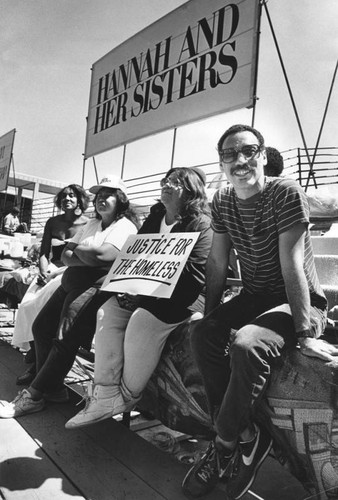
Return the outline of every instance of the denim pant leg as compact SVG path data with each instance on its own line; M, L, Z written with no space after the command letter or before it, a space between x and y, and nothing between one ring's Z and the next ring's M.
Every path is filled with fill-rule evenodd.
M109 292L100 292L99 287L93 286L86 290L73 300L61 318L57 337L59 341L72 344L73 339L76 339L77 348L81 346L90 351L91 348L96 326L96 317L98 309L112 296Z
M231 375L216 421L216 430L223 439L230 441L235 440L254 418L257 404L263 396L269 382L271 371L275 368L282 353L289 349L294 349L297 343L291 310L288 304L284 303L275 308L270 309L239 330L236 334L229 351ZM310 310L310 330L317 339L324 331L326 323L326 310L321 310L311 305Z
M35 344L37 373L41 369L47 358L52 347L54 337L56 339L61 313L66 295L66 293L61 285L53 294L38 314L35 319L32 326L32 330Z
M222 304L212 311L201 320L192 325L191 340L191 345L193 353L203 380L209 405L209 409L211 417L214 421L221 405L230 380L231 371L229 354L230 334L231 329L238 330L245 325L252 321L259 315L282 302L281 299L269 296L255 296L242 292L241 294Z
M73 364L78 348L81 344L82 334L79 320L82 313L87 310L87 306L93 298L92 294L86 294L84 289L75 289L66 294L64 291L62 308L59 312L58 323L54 337L52 340L47 357L44 362L31 385L37 390L43 393L56 391L61 389L63 385L64 379ZM46 312L35 325L34 329L40 332L38 336L43 338L51 335L44 335L42 326L45 326L47 332L48 318ZM47 304L51 307L55 304L50 300Z
M257 404L261 399L264 393L271 374L271 370L277 358L281 356L282 351L288 347L294 347L296 342L292 317L286 314L275 314L276 327L273 326L273 316L271 312L268 319L268 324L264 324L265 315L240 329L236 334L229 350L230 365L231 373L227 389L215 422L216 431L226 441L236 440L239 436L250 424L254 417L254 411Z

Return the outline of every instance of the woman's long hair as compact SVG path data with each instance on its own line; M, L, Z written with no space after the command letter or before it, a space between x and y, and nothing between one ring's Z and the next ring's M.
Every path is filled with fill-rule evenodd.
M54 198L54 202L57 208L61 210L62 208L62 201L63 195L65 191L72 190L75 194L77 198L77 205L80 209L83 214L87 209L90 201L90 197L88 193L80 185L76 184L70 184L59 191Z
M136 212L130 205L129 200L127 196L122 190L118 189L112 189L112 194L116 195L116 214L115 221L116 221L124 217L128 218L139 230L140 224L140 220ZM95 196L93 200L94 207L95 211L95 215L97 219L101 219L100 215L96 209L96 201L99 191L98 191Z
M181 219L188 218L196 218L202 214L211 215L204 183L200 175L191 168L181 167L171 168L166 174L164 178L168 178L173 173L175 173L185 188L184 195L184 201L180 215Z

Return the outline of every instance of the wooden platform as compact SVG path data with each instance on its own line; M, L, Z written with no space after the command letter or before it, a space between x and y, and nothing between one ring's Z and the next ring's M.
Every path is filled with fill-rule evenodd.
M64 428L64 423L78 411L79 396L74 391L68 404L51 404L42 412L15 419L0 419L0 498L7 500L61 500L66 499L115 500L153 500L158 499L179 500L187 498L181 492L181 482L190 465L177 459L188 450L189 444L195 451L206 444L177 439L175 448L166 453L152 444L159 428L159 422L145 429L136 423L133 431L112 419L79 430L69 431ZM275 460L269 457L265 462L251 490L244 496L244 500L306 500L310 499L300 484ZM0 399L13 400L18 390L14 379L27 368L21 353L10 346L10 328L0 328L0 395ZM220 486L205 498L212 500L225 499L224 485Z

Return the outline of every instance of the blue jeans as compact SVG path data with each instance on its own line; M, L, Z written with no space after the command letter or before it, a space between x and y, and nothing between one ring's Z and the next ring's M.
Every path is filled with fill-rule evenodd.
M220 437L227 441L235 441L253 420L255 407L263 395L270 377L271 369L285 349L296 347L295 331L291 314L284 310L285 298L261 295L252 295L242 292L241 294L219 306L193 326L191 337L192 350L203 379L215 430ZM319 337L325 328L326 320L326 312L311 306L311 326L314 330L314 336ZM280 310L269 311L281 305Z
M36 356L37 374L31 385L35 389L43 393L58 391L63 387L64 379L73 365L79 346L89 348L95 331L96 319L96 313L100 306L105 302L111 294L98 291L101 286L101 282L85 290L81 289L74 289L68 292L61 286L57 289L39 313L33 324L33 333L35 345Z

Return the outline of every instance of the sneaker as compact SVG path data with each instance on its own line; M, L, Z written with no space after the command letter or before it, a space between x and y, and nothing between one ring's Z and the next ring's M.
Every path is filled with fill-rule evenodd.
M93 424L118 414L131 411L135 406L139 399L133 399L127 402L123 398L119 386L105 386L90 384L87 389L86 402L85 408L66 423L66 429L72 429Z
M16 381L16 385L29 385L34 379L36 375L36 369L35 364L29 368L21 375L17 377Z
M183 480L182 487L184 494L191 497L200 497L210 492L217 484L220 478L225 477L230 475L230 471L235 460L236 452L233 452L231 455L227 456L217 449L213 440L204 454L199 461L189 471Z
M48 392L43 394L43 399L48 402L55 403L64 403L68 402L70 398L69 395L68 391L66 387L65 387L61 389L62 390L52 392Z
M15 399L12 402L0 401L0 418L13 418L23 416L32 413L41 411L44 407L45 403L43 398L37 401L33 400L30 393L27 389L23 389L23 390L19 392Z
M243 442L239 444L240 450L240 456L236 468L227 485L227 494L229 498L236 500L241 498L248 490L254 481L259 468L267 456L271 448L273 442L270 435L255 425L256 431L256 436L254 440L249 442Z

